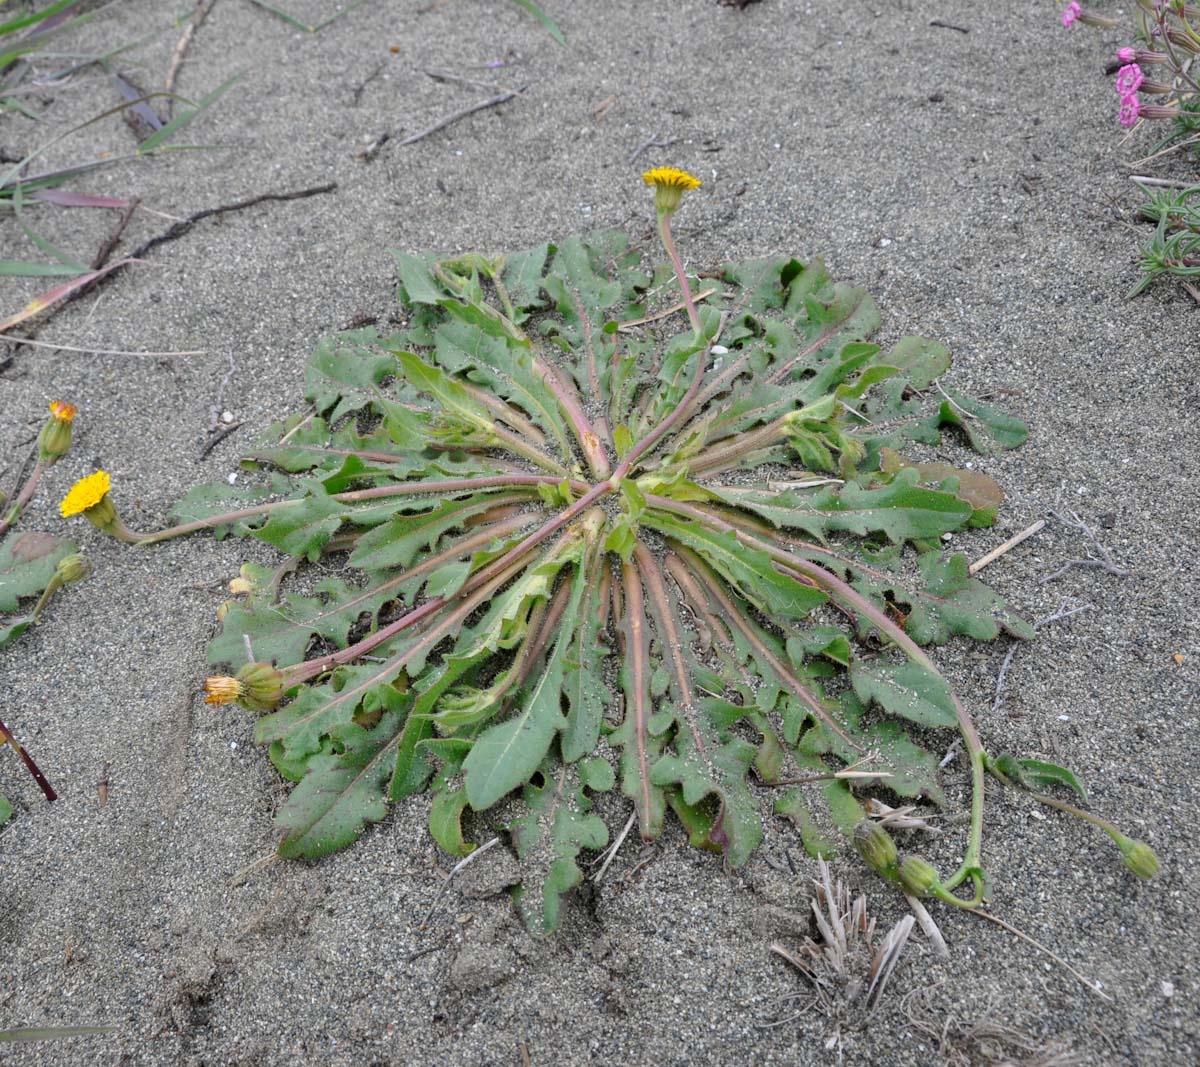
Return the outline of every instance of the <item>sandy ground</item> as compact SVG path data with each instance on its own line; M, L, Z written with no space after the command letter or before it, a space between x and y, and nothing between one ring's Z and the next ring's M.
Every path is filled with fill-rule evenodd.
M119 165L77 183L76 189L141 197L147 207L176 216L251 196L337 182L335 193L207 221L38 329L40 340L111 349L205 351L173 360L19 350L0 375L0 445L7 489L52 396L80 404L76 448L53 472L23 525L76 536L96 566L0 664L0 707L62 793L48 806L11 755L0 759L0 787L19 807L0 839L0 1025L116 1024L117 1035L3 1048L4 1064L545 1064L940 1063L943 1057L904 1009L956 1034L981 1019L1021 1029L1037 1049L1073 1049L1085 1063L1186 1064L1200 1055L1194 911L1199 635L1195 620L1198 308L1165 285L1126 305L1135 240L1122 224L1133 198L1122 163L1150 143L1149 134L1122 145L1103 65L1117 35L1061 31L1052 3L764 2L737 11L707 0L546 1L571 41L565 50L511 2L371 3L314 37L241 0L218 0L183 65L178 90L199 96L239 70L245 78L187 138L224 147ZM1033 427L1025 448L980 462L1011 494L998 527L961 539L972 557L1056 507L1095 525L1128 578L1082 569L1042 581L1088 545L1058 522L989 569L988 579L1033 619L1072 599L1093 606L1017 652L1002 710L989 710L1004 646L954 645L941 656L993 748L1066 761L1088 782L1095 808L1154 845L1166 871L1153 885L1137 885L1101 836L992 790L985 855L996 885L993 911L1047 943L1113 998L1106 1003L1016 938L971 916L939 914L954 957L944 966L917 942L875 1017L832 1020L785 1000L806 987L767 945L804 934L813 867L782 822L742 872L689 849L676 828L645 854L629 843L600 890L578 894L557 939L530 941L502 891L510 861L497 849L445 893L421 798L406 803L355 848L314 866L277 862L234 877L273 849L272 814L284 790L237 709L209 710L196 697L223 581L266 547L196 538L136 553L56 514L56 501L75 478L103 464L127 521L150 529L189 486L226 477L255 433L301 404L301 366L318 338L358 315L386 315L395 305L389 248L502 251L605 225L645 234L652 218L639 170L660 161L689 168L706 182L678 218L681 245L693 266L778 252L826 257L835 275L868 287L883 308L885 339L918 332L953 346L956 383L973 392L1012 390L1004 402ZM158 29L126 67L147 86L162 82L177 37L159 3L133 0L112 8L71 43L95 51ZM381 133L410 134L489 93L429 78L434 66L526 93L411 146L386 145L369 164L354 156ZM112 213L40 210L36 225L79 256L90 256L113 224ZM110 120L50 152L49 165L134 144L125 126ZM47 130L114 102L99 80L54 94ZM903 903L845 860L836 869L869 893L882 924L900 917ZM202 462L195 458L217 403L244 425ZM39 130L8 116L0 138L11 151L39 144ZM131 248L169 223L139 212L122 247ZM5 282L2 311L18 308L39 283ZM8 214L0 219L4 255L28 254ZM653 136L677 142L627 160ZM626 815L616 801L604 814L615 829ZM970 32L929 27L939 17Z

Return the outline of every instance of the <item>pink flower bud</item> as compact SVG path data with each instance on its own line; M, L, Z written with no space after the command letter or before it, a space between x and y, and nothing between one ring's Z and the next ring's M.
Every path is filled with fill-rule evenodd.
M1082 13L1081 5L1075 0L1070 1L1062 14L1062 26L1069 27L1079 18Z
M1137 51L1131 47L1123 47L1117 51L1116 55L1119 61L1123 64L1131 64L1135 62L1137 58Z

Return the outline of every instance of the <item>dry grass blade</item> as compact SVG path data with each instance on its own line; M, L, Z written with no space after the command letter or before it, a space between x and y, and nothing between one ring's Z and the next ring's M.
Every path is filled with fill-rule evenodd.
M869 1009L874 1009L883 993L890 978L902 955L912 929L916 921L914 917L910 915L900 920L889 932L880 948L876 953L868 976L869 982L866 997L866 1002Z

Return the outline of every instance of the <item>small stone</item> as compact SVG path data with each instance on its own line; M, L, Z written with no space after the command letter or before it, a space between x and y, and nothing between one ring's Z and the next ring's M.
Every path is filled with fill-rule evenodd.
M226 410L221 413L221 421L226 424L232 423L234 419L232 412Z
M1169 999L1173 997L1175 992L1175 988L1172 982L1164 980L1160 984L1161 991L1164 998Z

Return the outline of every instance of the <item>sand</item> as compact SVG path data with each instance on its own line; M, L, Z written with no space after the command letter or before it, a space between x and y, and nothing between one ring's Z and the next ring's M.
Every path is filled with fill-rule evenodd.
M4 1045L4 1064L932 1064L944 1059L910 1014L957 1034L982 1019L1021 1030L1037 1050L1072 1049L1086 1063L1185 1064L1200 1056L1194 917L1197 742L1197 308L1183 291L1163 285L1127 304L1137 238L1125 226L1135 199L1124 163L1153 143L1149 132L1123 142L1104 66L1119 34L1060 28L1053 4L764 2L739 11L710 0L547 3L571 42L563 49L512 2L369 3L314 37L241 0L218 0L181 69L178 91L198 97L238 71L243 80L184 139L216 147L119 164L74 185L177 216L260 194L338 183L335 192L206 221L38 328L37 339L84 347L205 354L162 359L17 350L0 376L0 483L9 486L52 397L80 404L75 449L51 474L22 526L75 536L94 562L94 577L58 598L43 625L0 658L0 708L62 793L48 806L11 755L0 758L0 786L19 810L0 836L0 1025L113 1024L117 1033L59 1044ZM1101 835L991 789L985 855L995 881L994 912L1046 943L1111 997L1106 1003L1030 946L974 917L935 910L953 954L945 965L916 937L876 1016L833 1019L788 1000L807 986L767 945L803 936L814 869L789 825L772 821L760 853L733 874L670 828L653 849L627 842L600 888L577 894L557 938L531 941L503 892L512 863L500 847L442 892L449 863L425 833L426 800L408 800L355 848L313 866L276 861L236 877L274 848L272 814L284 791L241 710L205 708L197 695L223 584L245 559L271 560L266 546L195 538L134 552L55 512L61 491L99 464L111 471L126 521L152 529L191 485L225 478L260 430L301 405L303 360L321 337L351 319L395 310L390 248L503 251L602 226L644 234L653 220L638 172L651 162L685 166L706 182L677 218L678 240L692 266L782 252L826 259L835 276L866 286L882 306L885 340L916 333L947 341L957 358L952 381L970 392L996 392L1033 430L1023 449L974 461L1009 492L998 526L955 539L972 559L1054 508L1093 525L1127 577L1081 568L1043 580L1090 546L1058 521L987 569L986 578L1032 619L1071 603L1092 605L1016 652L1001 710L990 710L1005 645L954 644L939 654L991 748L1064 761L1086 780L1094 807L1155 847L1165 870L1154 884L1137 884ZM97 51L157 30L124 67L145 86L161 84L178 34L159 3L133 0L106 10L70 46ZM116 99L101 80L48 93L44 128L7 115L0 143L21 150ZM90 256L113 224L112 212L37 211L38 229L80 256ZM408 147L394 142L491 92L427 77L429 67L526 92ZM129 130L110 119L48 152L47 165L134 146ZM852 857L834 866L888 924L905 908ZM198 462L214 405L243 426ZM121 246L126 252L170 223L139 211ZM0 221L5 256L34 255L7 213ZM5 281L2 311L17 309L44 282ZM384 131L394 138L368 163L355 156ZM615 832L628 812L616 799L602 812ZM947 863L962 846L960 828L943 839ZM675 142L627 160L650 137ZM946 770L952 793L965 777L960 762ZM939 17L970 32L929 27Z

